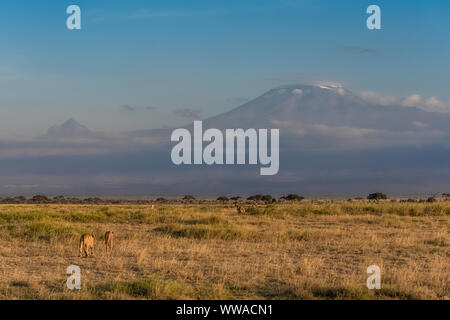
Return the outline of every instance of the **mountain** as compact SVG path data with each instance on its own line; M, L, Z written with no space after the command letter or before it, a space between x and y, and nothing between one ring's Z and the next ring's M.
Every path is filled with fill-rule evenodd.
M89 138L98 137L98 134L93 132L85 126L79 123L71 118L60 125L56 125L49 128L46 134L40 137L42 139L70 139Z
M423 111L418 108L398 106L382 106L366 101L343 87L332 85L290 85L273 89L231 111L203 120L203 128L233 129L242 128L268 129L275 128L280 129L279 174L272 176L260 176L260 165L174 165L171 160L171 149L176 144L169 141L173 129L160 129L129 132L120 135L102 134L92 131L72 119L51 128L41 140L14 142L0 141L0 173L4 187L0 187L0 193L28 193L122 195L143 195L147 194L166 195L183 194L214 195L251 194L260 193L276 195L294 193L310 196L363 196L373 192L384 192L390 195L423 196L450 190L450 115ZM192 129L192 123L188 123L185 128Z
M416 129L421 126L418 122L423 123L422 128L427 126L447 131L450 119L450 115L428 112L412 107L394 106L385 106L374 104L364 100L343 87L335 85L290 85L273 89L233 110L206 120L207 126L220 128L251 127L255 128L275 125L290 126L297 129L306 125L326 125L332 127L355 127L399 131Z
M418 108L398 105L384 106L367 101L342 86L332 85L299 85L295 84L275 88L248 102L228 112L203 120L203 128L233 129L238 128L276 128L280 129L280 170L278 175L270 177L259 177L257 168L249 166L172 166L164 170L164 161L169 161L171 129L137 131L128 134L139 136L164 137L166 149L154 152L148 162L157 165L159 171L152 178L159 177L160 185L149 187L166 193L185 192L204 194L227 192L265 192L278 194L289 191L318 196L361 195L379 190L398 195L408 195L427 194L450 188L450 115L424 111ZM192 131L192 123L184 126Z
M245 129L252 128L275 128L280 129L280 143L285 149L300 148L328 150L339 148L375 148L391 146L403 146L437 144L447 144L450 139L450 115L424 111L418 108L397 105L387 106L375 104L367 101L343 87L336 85L289 85L273 89L250 101L228 112L203 120L204 129L209 128L228 129L241 128ZM172 129L156 129L130 132L126 134L133 136L148 136L169 139ZM192 123L186 125L187 129L192 129Z

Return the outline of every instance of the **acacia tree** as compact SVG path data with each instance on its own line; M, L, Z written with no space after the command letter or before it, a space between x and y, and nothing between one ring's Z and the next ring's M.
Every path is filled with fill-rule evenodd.
M299 202L303 200L305 198L296 194L289 194L289 195L281 197L280 199L286 200L289 201L297 201Z
M31 198L32 203L33 202L40 203L47 203L52 201L47 197L44 195L36 195Z
M368 200L383 200L387 199L387 195L380 192L376 192L376 193L369 194L367 197Z

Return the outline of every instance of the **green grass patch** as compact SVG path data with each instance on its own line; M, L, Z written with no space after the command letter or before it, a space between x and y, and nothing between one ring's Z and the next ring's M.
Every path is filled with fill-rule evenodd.
M91 287L90 290L97 294L101 295L107 292L110 293L114 293L117 295L125 295L131 298L136 299L167 300L196 298L194 289L191 285L173 280L164 279L156 275L149 278L140 280L113 282L95 285L92 289Z
M224 227L220 227L208 225L177 226L175 225L167 225L159 228L155 228L154 231L170 235L177 238L183 237L184 238L191 238L201 240L212 239L231 240L243 238L246 235L241 230L228 226ZM251 236L248 233L247 236Z

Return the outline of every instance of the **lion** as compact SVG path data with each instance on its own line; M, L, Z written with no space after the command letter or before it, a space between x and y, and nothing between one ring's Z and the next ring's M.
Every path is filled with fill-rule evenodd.
M79 255L81 258L84 254L84 256L94 255L94 238L92 235L88 234L83 234L80 239Z
M246 212L245 208L241 206L237 205L236 208L238 213L243 214Z
M112 251L114 242L114 232L112 231L107 231L105 234L105 242L106 252L111 251Z

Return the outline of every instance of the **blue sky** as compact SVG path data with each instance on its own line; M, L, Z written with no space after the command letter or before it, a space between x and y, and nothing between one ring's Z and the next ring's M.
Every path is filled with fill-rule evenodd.
M33 1L22 0L0 2L0 138L37 136L52 125L73 117L93 130L124 131L178 125L191 121L190 115L205 117L226 111L275 87L291 83L301 83L327 80L341 83L354 92L370 91L383 95L401 98L416 93L428 98L433 97L445 102L449 101L450 45L448 40L450 1L295 1L291 0L225 1L173 1L109 0ZM66 30L66 7L72 4L80 5L82 12L82 31ZM378 4L382 11L382 31L369 31L365 26L367 6Z

